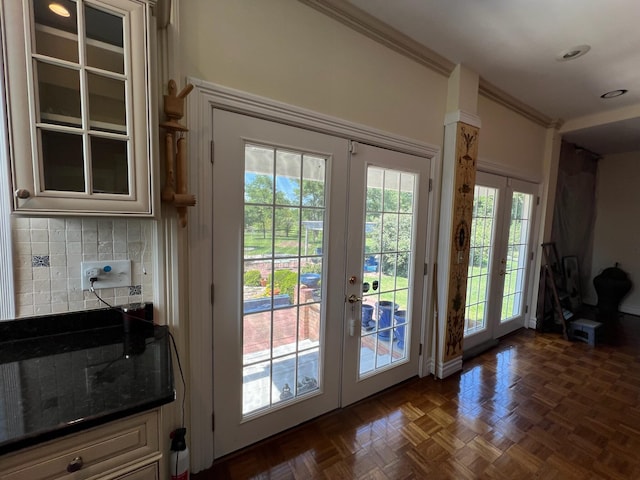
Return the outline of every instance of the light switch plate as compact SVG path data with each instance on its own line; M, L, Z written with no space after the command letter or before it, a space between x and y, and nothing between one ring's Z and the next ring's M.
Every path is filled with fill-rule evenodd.
M81 285L83 290L90 290L91 284L90 279L94 278L98 279L93 283L94 288L98 289L120 287L126 287L132 285L131 276L131 260L107 260L103 261L85 261L81 262Z

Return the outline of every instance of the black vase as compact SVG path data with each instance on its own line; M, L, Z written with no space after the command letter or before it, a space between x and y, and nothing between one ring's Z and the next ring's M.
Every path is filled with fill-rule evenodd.
M617 266L604 269L599 275L594 278L593 282L598 297L598 301L597 305L599 314L602 319L613 319L617 318L619 304L625 295L630 291L632 284L626 272L619 268Z

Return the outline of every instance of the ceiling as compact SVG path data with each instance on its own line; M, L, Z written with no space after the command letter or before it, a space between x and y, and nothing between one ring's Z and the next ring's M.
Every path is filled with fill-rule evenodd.
M640 150L640 0L632 0L451 0L347 0L350 4L405 35L454 64L462 64L478 73L482 79L549 118L562 121L561 131L564 139L601 155ZM558 61L557 56L580 45L588 45L591 49L585 54L568 61ZM624 88L629 92L617 98L601 99L602 93Z

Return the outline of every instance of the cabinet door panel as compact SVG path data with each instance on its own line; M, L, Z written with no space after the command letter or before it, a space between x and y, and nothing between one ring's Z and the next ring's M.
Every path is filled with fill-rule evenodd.
M35 31L35 53L75 63L79 62L79 53L77 35L78 34L76 12L76 3L68 0L57 0L55 4L47 0L33 0L33 8Z
M16 213L34 214L123 215L151 216L156 199L154 186L158 182L151 164L157 153L157 126L150 123L156 103L151 100L150 89L154 64L153 18L150 13L154 0L63 0L53 4L40 0L1 0L3 14L1 26L7 40L2 45L6 61L6 93L14 199L13 208Z
M82 124L81 119L80 75L78 70L55 65L48 63L36 61L37 86L39 110L39 121L43 123L72 126L80 128Z
M82 136L48 130L40 129L40 146L42 154L42 169L44 173L44 189L54 191L60 191L85 192L83 143Z

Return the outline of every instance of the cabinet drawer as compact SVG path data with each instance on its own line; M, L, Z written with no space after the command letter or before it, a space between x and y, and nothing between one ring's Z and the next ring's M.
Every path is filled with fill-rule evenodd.
M156 462L119 477L115 480L158 480L158 463Z
M115 422L14 453L6 456L0 460L0 480L33 480L56 479L82 480L123 469L130 465L144 461L156 461L160 456L158 434L158 414L156 410ZM71 472L67 471L70 465L81 468Z

